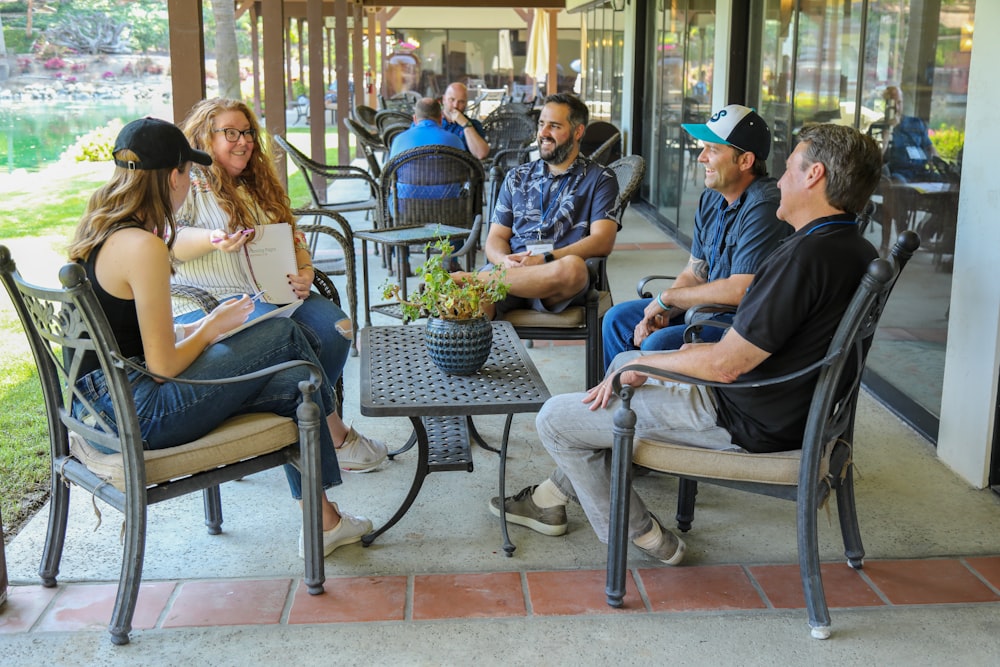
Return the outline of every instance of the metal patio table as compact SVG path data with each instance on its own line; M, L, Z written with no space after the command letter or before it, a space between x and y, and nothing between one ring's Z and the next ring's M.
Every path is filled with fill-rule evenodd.
M469 440L472 415L507 414L500 450L499 496L504 499L506 452L513 414L538 411L551 394L512 326L506 322L493 322L494 334L490 355L483 367L475 374L468 376L449 375L438 369L425 352L423 325L406 325L367 327L360 332L361 364L360 412L367 416L406 416L413 425L418 452L417 466L411 487L401 506L386 524L361 539L366 547L401 519L415 500L427 475L435 471L474 470ZM509 538L505 512L500 512L504 554L510 557L515 549Z
M395 253L386 252L386 261L390 263L389 254L395 254L396 265L395 270L403 297L407 296L407 286L409 247L416 245L422 246L435 241L440 238L447 238L461 242L471 234L471 229L440 224L419 224L381 229L357 230L353 232L354 237L362 240L362 263L365 306L365 327L371 327L371 312L375 311L399 319L404 319L398 302L370 305L369 274L367 245L369 241L394 249Z

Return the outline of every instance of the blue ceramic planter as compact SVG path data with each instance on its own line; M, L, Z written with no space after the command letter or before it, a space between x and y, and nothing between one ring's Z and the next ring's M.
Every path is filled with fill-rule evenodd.
M489 320L484 316L476 318L461 320L450 320L431 318L427 320L424 336L427 353L436 366L446 373L456 375L470 375L476 373L483 365L489 356L492 344L493 329Z

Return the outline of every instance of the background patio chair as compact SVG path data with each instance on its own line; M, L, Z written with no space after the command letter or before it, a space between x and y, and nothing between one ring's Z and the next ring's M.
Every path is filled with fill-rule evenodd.
M302 518L305 529L305 582L310 594L321 594L325 578L321 534L319 430L320 410L311 397L321 383L320 369L305 361L289 362L243 376L204 381L165 380L190 384L229 384L299 366L308 368L310 379L298 385L303 397L295 420L270 413L245 414L231 418L207 435L188 444L160 450L144 450L128 373L135 372L157 377L122 356L106 317L80 264L66 264L58 274L63 288L45 288L23 281L7 248L0 245L0 275L30 342L43 392L49 432L51 476L49 522L39 573L44 587L56 587L69 514L70 485L74 483L124 514L122 569L109 627L112 643L127 644L143 569L148 505L196 491L204 492L205 522L211 535L221 532L222 517L219 484L291 462L302 471L303 496ZM88 413L83 420L71 414L72 399L83 400L76 388L82 355L90 350L96 354L112 397L115 429L84 400ZM115 453L104 454L90 443L97 444Z
M313 208L332 210L342 214L356 212L370 213L375 211L377 204L378 185L373 177L364 169L354 166L325 164L312 159L294 146L282 136L275 134L273 140L295 165L306 182ZM293 206L301 205L301 202L292 202Z
M712 450L633 438L635 418L629 403L634 389L614 384L622 402L614 417L614 445L612 457L612 489L606 593L609 606L621 607L625 591L629 501L633 464L679 477L677 527L686 533L691 527L698 481L704 481L750 492L792 500L798 502L796 529L800 569L812 636L823 640L830 635L830 620L820 571L817 514L826 503L831 490L835 491L845 554L851 568L862 569L864 553L855 507L852 476L853 438L856 404L867 351L890 293L900 273L921 242L914 232L903 232L893 249L889 260L874 259L843 316L824 358L797 372L764 381L721 384L642 366L638 368L653 378L709 386L736 388L782 383L814 372L817 376L801 450L777 453L754 453Z
M594 121L586 126L580 145L580 153L603 165L608 165L622 157L621 138L620 130L612 124L604 121Z
M361 152L365 157L368 167L369 174L377 181L381 175L381 165L389 148L383 143L381 137L353 118L344 118L343 122L348 131L354 135Z
M606 269L607 257L599 257L586 260L590 274L590 286L583 305L570 306L560 313L543 313L529 308L512 310L503 313L498 319L509 321L522 339L535 340L584 340L586 344L586 367L585 380L587 389L594 386L601 380L603 369L603 352L601 320L613 303ZM642 157L633 155L623 158L609 167L614 171L619 183L619 194L617 204L619 220L623 217L625 209L642 180L646 164Z

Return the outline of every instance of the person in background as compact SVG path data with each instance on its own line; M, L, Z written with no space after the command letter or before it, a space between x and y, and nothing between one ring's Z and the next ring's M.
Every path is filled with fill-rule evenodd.
M191 170L191 189L178 214L177 236L174 242L175 284L200 288L220 300L244 293L256 294L254 279L244 270L239 254L253 237L242 233L264 224L286 222L292 224L298 272L287 277L301 304L290 316L303 329L328 377L335 381L342 374L350 349L350 320L338 306L310 289L315 275L305 235L295 229L295 219L287 196L277 176L268 145L252 110L242 101L214 97L195 104L181 126L191 145L213 157L212 165L200 165ZM336 414L329 421L341 468L359 472L373 469L387 458L387 446L345 425ZM175 321L186 324L205 315L196 304L183 297L174 297ZM276 308L272 303L255 302L253 316L258 316Z
M466 149L477 158L481 160L488 156L490 148L484 137L484 129L482 123L476 119L471 119L465 115L468 104L468 88L463 84L455 81L446 88L442 101L442 105L444 117L443 129L460 137Z
M423 98L415 104L412 126L395 137L392 142L388 156L389 159L409 149L431 145L441 145L465 151L465 145L458 137L442 128L442 108L440 103L431 98Z
M302 328L286 318L274 318L245 329L218 343L213 340L245 323L255 307L247 293L227 299L211 312L184 325L175 325L170 306L171 249L177 237L175 215L190 190L190 165L210 166L212 156L192 148L179 128L165 121L146 117L127 124L117 137L113 151L116 167L110 181L92 195L69 249L69 259L83 265L124 356L138 359L149 371L164 376L198 380L247 374L283 362L304 359L322 368ZM294 368L258 379L229 385L185 385L130 373L143 440L150 449L169 448L200 438L234 415L266 411L295 419L298 402L298 383L309 378L306 368ZM322 493L324 556L343 545L358 542L373 527L369 520L344 513ZM324 490L341 482L331 434L331 418L337 418L331 382L325 373L316 399L327 418L320 422L321 479ZM97 409L112 415L111 400L95 355L84 359L77 389ZM284 466L293 497L301 500L301 475L293 465ZM73 402L74 415L83 418L83 403Z

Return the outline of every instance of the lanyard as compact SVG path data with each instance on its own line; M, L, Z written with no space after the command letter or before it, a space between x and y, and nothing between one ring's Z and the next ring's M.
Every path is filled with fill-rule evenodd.
M562 180L554 196L549 201L542 212L541 219L541 226L544 226L554 205L558 203L562 192L571 178L571 176L567 174Z
M832 225L857 225L856 221L830 221L819 224L815 227L805 234L809 235L821 228Z

